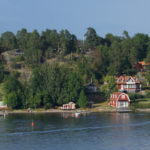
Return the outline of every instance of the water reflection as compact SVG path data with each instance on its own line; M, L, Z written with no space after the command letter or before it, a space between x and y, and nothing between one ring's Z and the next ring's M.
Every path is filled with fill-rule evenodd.
M61 116L65 119L72 118L77 118L78 119L82 116L86 117L87 116L91 113L87 112L74 112L76 113L68 112L63 112L62 114L61 112Z
M130 113L111 113L110 116L111 121L116 124L121 124L119 123L126 124L130 124L131 122L130 121L131 117Z

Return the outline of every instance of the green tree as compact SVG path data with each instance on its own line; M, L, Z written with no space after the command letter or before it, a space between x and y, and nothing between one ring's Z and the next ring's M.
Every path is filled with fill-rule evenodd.
M106 75L108 76L104 77L104 83L105 84L101 85L100 89L102 93L103 91L106 96L108 100L109 98L111 93L115 92L119 89L117 89L117 84L115 79L114 76L110 76Z
M69 31L67 30L61 30L59 35L60 39L60 53L63 55L69 54L70 52L75 51L76 47L76 39L75 35L71 35Z
M45 93L43 97L43 100L44 108L47 109L51 108L53 105L53 103L50 95L46 93Z
M17 48L17 41L15 35L11 32L6 32L2 34L1 37L1 41L0 39L3 48L6 50L11 50Z
M20 82L18 81L17 76L16 74L12 74L14 75L10 75L7 80L4 84L4 89L5 95L4 102L9 106L13 108L21 108L23 104L22 104L24 97L23 88Z
M18 74L15 73L15 74L10 75L7 80L4 84L4 90L6 94L8 94L15 91L22 89L22 85L21 84L18 80L17 78Z
M42 51L39 49L34 49L30 48L25 50L25 54L24 55L26 64L27 64L32 67L35 67L41 63L42 63Z
M18 108L19 104L18 100L18 96L17 96L16 92L12 92L8 94L7 94L4 99L4 103L8 105L8 107L11 107L13 109Z
M4 65L0 64L0 84L2 82L5 76L5 70Z
M87 31L84 36L85 36L86 40L85 41L86 47L89 49L95 49L98 44L98 37L96 32L94 28L89 27L87 30Z
M43 49L46 51L49 49L53 50L51 51L53 52L57 52L59 47L59 43L60 45L59 40L59 35L56 30L51 30L47 29L46 31L42 32L42 36L41 37Z
M29 34L29 39L27 43L27 47L33 49L41 49L42 45L41 38L37 30L34 30L33 32Z
M29 34L26 29L23 28L23 30L22 28L19 32L18 30L16 36L18 47L24 50L27 48L27 44L29 40Z
M36 108L41 106L42 100L42 96L40 92L38 94L37 92L34 96L31 107L32 107Z
M87 107L88 103L88 101L85 94L83 90L80 92L80 94L79 99L77 103L79 106L79 107L83 108Z
M136 33L138 34L134 34L136 35L134 36L132 41L136 51L137 55L137 57L139 60L143 60L143 58L146 58L147 51L148 43L149 38L148 35L147 35L140 33Z

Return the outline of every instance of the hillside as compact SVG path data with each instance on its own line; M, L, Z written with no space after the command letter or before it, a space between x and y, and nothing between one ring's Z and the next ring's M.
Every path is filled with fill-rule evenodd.
M80 104L87 104L87 98L83 95L87 96L86 89L91 83L96 87L101 88L101 93L98 97L94 95L88 99L98 99L103 93L108 100L110 93L117 90L114 77L123 75L132 76L138 76L138 79L141 80L143 87L148 89L136 94L147 95L149 90L147 86L148 80L150 83L150 74L148 68L145 74L134 66L140 61L148 62L150 57L150 37L146 34L138 33L131 37L126 30L124 31L122 36L119 36L108 34L104 37L99 36L93 28L89 27L85 35L85 40L79 40L75 35L70 33L67 29L59 31L48 29L40 33L36 30L29 32L25 29L18 31L16 35L11 32L6 32L1 35L0 40L0 50L1 54L0 61L0 82L4 84L4 88L1 88L1 93L2 97L5 96L5 99L10 106L14 108L22 108L33 107L31 108L43 107L47 108L59 106L70 101L72 101L78 104L78 101L84 98L85 103L80 102Z
M11 74L13 72L18 72L19 74L19 79L22 81L26 81L26 80L28 81L31 75L31 69L26 65L24 61L21 60L22 54L21 55L19 54L14 53L17 51L15 50L10 50L2 53L1 53L4 64L4 66L5 70Z

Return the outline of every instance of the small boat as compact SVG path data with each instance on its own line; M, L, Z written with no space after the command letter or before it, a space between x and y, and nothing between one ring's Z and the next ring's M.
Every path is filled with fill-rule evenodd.
M6 115L8 115L7 111L3 110L5 111L0 111L0 116L3 116L5 119Z
M79 117L81 113L77 112L75 112L75 117L78 118Z

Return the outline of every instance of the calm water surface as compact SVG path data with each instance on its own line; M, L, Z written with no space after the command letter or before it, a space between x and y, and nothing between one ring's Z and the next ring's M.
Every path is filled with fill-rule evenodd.
M63 114L9 114L6 118L0 117L0 150L150 150L150 113L93 113L79 118L75 118L70 115L70 117L67 113ZM31 125L32 119L36 125L33 128Z

